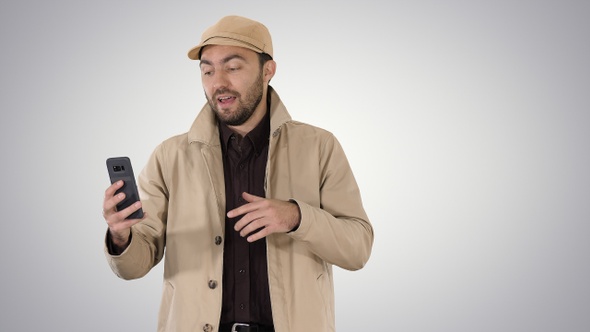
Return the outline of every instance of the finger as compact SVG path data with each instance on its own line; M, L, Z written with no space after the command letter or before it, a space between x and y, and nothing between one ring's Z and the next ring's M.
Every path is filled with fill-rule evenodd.
M256 210L260 207L252 203L260 202L265 200L265 198L253 195L243 191L242 196L248 203L229 211L226 215L230 218L234 218L248 213Z
M138 210L142 207L142 205L141 201L138 201L123 209L122 210L117 212L122 218L123 219L125 219Z
M250 203L266 199L263 197L257 196L243 191L242 196L246 201Z
M235 230L240 232L240 236L245 237L250 234L254 232L260 228L268 226L265 218L261 217L257 218L252 218L248 221L244 221L244 225L243 225L238 229ZM240 222L242 221L241 219Z
M230 218L234 218L254 211L258 209L255 203L248 203L229 211L226 215Z
M116 194L116 191L122 187L124 183L121 179L112 184L105 190L105 194L103 202L103 215L105 218L112 213L116 211L115 206L126 197L123 193Z
M116 206L122 201L125 199L125 194L122 192L114 196L110 196L105 197L105 201L103 203L103 216L107 217L112 214L116 212L117 212Z
M138 223L146 218L145 212L143 218L137 219L125 219L130 215L136 211L142 206L140 201L139 201L120 211L112 213L105 218L110 229L114 231L119 231L124 229L129 228Z
M124 219L112 225L109 225L109 229L113 235L117 235L121 232L125 231L128 233L130 228L131 228L136 224L140 223L144 219Z
M123 180L118 180L120 181L117 181L108 187L105 191L105 199L107 199L109 197L114 196L115 192L120 188L123 186Z
M238 220L234 226L235 231L241 231L246 227L256 220L257 220L263 217L264 216L260 213L255 211L253 211L246 214L239 220Z
M261 239L264 238L272 233L272 231L268 228L270 227L263 227L257 232L250 235L246 238L247 241L251 243Z

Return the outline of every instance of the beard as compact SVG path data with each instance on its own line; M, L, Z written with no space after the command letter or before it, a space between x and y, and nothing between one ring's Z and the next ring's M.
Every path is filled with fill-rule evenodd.
M251 116L262 100L263 90L263 83L262 70L253 84L247 90L244 100L239 92L223 88L216 91L211 99L206 95L207 100L209 105L215 113L219 121L230 126L238 126L244 124ZM231 112L229 109L219 108L216 103L217 99L220 94L225 94L228 93L236 97L237 104L237 108L235 112Z

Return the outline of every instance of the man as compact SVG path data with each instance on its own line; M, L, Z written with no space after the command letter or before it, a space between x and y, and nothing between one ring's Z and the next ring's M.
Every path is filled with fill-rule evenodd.
M123 279L141 278L165 256L163 293L157 331L267 331L288 332L335 331L332 264L351 271L362 268L370 257L373 241L373 229L362 206L359 190L343 150L334 136L327 131L292 120L278 95L269 84L276 71L271 38L267 28L258 22L240 16L229 16L223 18L203 33L201 43L189 51L189 58L200 61L201 78L207 101L188 132L164 141L155 150L138 178L141 200L125 210L116 211L116 204L124 198L114 193L123 183L115 183L106 190L103 208L108 227L106 242L106 257L113 271ZM124 218L141 207L145 213L144 219L128 220Z

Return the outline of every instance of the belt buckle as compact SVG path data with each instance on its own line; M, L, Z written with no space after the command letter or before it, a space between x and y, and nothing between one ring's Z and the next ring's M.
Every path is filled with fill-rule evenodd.
M237 328L242 327L249 327L250 325L251 324L241 323L235 323L232 325L231 332L238 332Z

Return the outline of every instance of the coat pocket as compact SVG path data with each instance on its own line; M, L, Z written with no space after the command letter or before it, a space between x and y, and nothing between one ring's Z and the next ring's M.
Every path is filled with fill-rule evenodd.
M328 322L334 321L335 317L334 308L334 289L332 273L331 268L324 263L324 268L323 272L318 275L316 279L316 284L323 303L323 308Z

